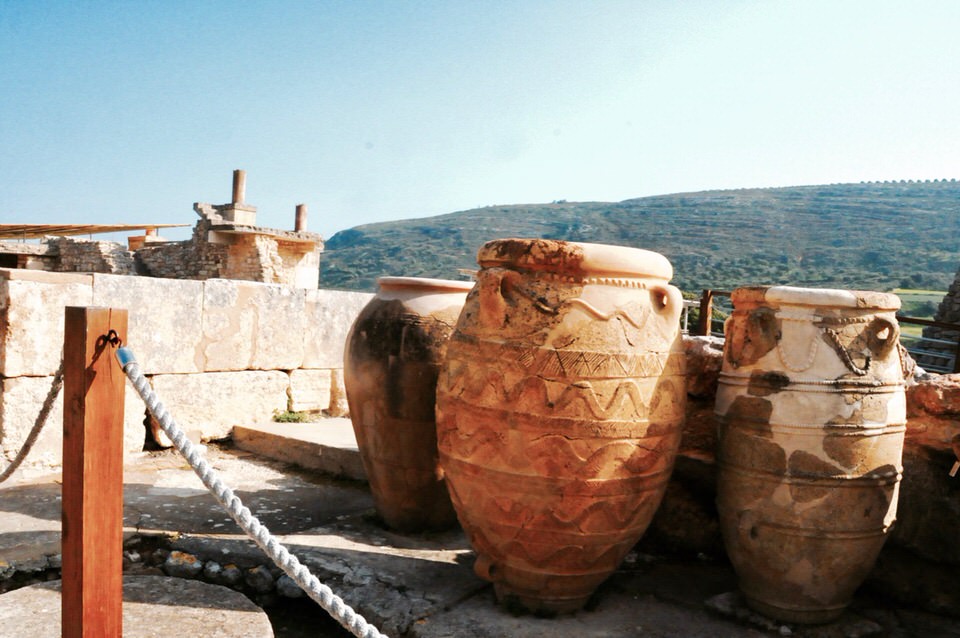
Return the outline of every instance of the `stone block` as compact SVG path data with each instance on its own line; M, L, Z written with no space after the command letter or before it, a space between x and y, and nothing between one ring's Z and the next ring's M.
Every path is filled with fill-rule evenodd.
M55 273L28 270L0 269L0 376L8 377L53 375L59 366L64 330L64 307L69 306L90 306L93 302L93 277L87 274Z
M41 408L49 393L53 381L51 377L20 377L0 379L0 449L4 458L4 465L16 456L34 425ZM60 467L62 463L63 419L63 395L61 390L55 401L39 438L21 467L24 473L31 474ZM142 452L145 434L144 418L145 406L136 391L128 384L125 391L124 406L124 431L123 448L125 453Z
M267 614L243 594L225 587L194 580L155 575L123 575L123 636L130 638L145 638L157 636L217 636L221 638L272 638L274 634ZM0 601L0 626L5 636L29 636L33 638L54 638L66 634L68 630L61 633L62 617L61 580L35 584L2 594ZM100 635L112 634L101 629Z
M303 334L304 350L303 368L342 368L344 349L347 336L358 314L375 295L368 293L326 290L306 290L305 330Z
M331 405L332 370L310 370L298 369L290 372L290 409L294 411L312 411L327 410Z
M908 389L907 395L908 405L908 414L912 416L925 412L933 415L947 417L957 417L960 413L960 374L944 374L942 375L931 375Z
M204 371L257 370L292 370L300 367L304 357L304 311L305 291L291 289L285 286L239 281L214 279L204 282L203 309L203 345Z
M293 285L297 288L316 290L319 284L320 264L320 250L314 250L303 255L299 260L294 267Z
M270 421L276 411L285 411L287 407L288 375L280 371L235 371L177 375L156 375L151 378L151 384L170 414L184 431L199 431L202 440L214 440L228 437L234 426Z
M163 565L162 569L167 575L178 578L196 578L203 570L203 562L198 559L193 555L185 552L177 551L173 551L167 558Z
M346 394L343 371L342 369L331 369L331 389L330 404L327 410L328 415L332 417L349 417L349 407Z
M96 305L128 309L128 333L126 342L134 351L145 375L202 372L202 361L200 357L202 297L203 283L198 281L93 274L93 301Z
M691 396L700 397L712 397L716 394L719 375L722 367L724 338L709 336L690 336L684 335L683 340L684 349L687 359L687 391Z
M260 423L234 428L233 443L237 448L252 452L258 456L273 459L337 477L363 481L367 479L360 456L353 427L349 419L337 418L304 423Z

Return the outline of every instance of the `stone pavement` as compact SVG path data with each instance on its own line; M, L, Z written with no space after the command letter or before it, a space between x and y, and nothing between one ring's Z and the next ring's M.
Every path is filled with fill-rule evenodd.
M243 594L219 585L155 575L124 576L123 635L127 638L159 638L169 636L190 636L215 635L221 638L269 638L274 635L267 615ZM33 585L0 595L0 635L9 637L56 638L61 637L61 619L60 580Z
M869 636L960 635L958 620L898 607L865 591L839 623L818 628L779 625L745 613L734 596L721 596L736 589L734 574L725 562L704 557L670 557L642 545L598 592L585 611L554 619L512 614L496 605L491 588L472 573L473 554L461 531L404 536L384 529L376 519L365 483L320 474L316 456L343 467L343 455L358 454L343 420L290 426L257 426L258 453L210 446L207 457L252 511L322 580L386 634L411 638L551 636L577 638L624 636L746 636L793 635L814 638ZM178 576L233 587L265 606L297 592L220 508L181 458L172 451L141 454L125 468L125 566L130 574ZM59 476L49 476L0 485L0 591L58 576L60 528ZM269 453L288 460L292 449L309 471L264 457ZM0 620L9 600L10 593L0 595Z

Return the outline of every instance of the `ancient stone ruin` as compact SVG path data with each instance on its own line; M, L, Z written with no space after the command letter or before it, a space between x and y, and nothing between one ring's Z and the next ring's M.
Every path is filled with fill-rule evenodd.
M192 281L95 273L52 273L15 269L0 269L0 453L8 460L19 450L57 370L64 336L64 306L101 306L130 309L129 343L143 360L145 372L158 392L163 391L184 427L205 439L223 439L236 424L269 421L275 412L288 410L336 410L342 384L343 345L350 322L372 295L366 293L300 289L282 285L220 279ZM144 406L128 394L125 429L128 453L142 450L144 439ZM48 468L60 466L60 430L48 427L31 456L30 464ZM50 418L54 424L62 418L62 397L58 398Z
M947 356L956 355L960 362L960 353L956 344L960 335L957 330L935 325L923 328L923 338L931 340L936 340L953 343L941 343L931 342L926 347L930 350ZM960 324L960 270L956 276L947 293L943 298L934 317L935 322ZM946 359L931 354L927 359L921 358L919 362L923 365L929 361L935 364L940 363Z
M233 196L230 203L219 205L195 203L193 208L200 218L189 240L176 242L163 239L149 225L144 236L130 237L126 247L116 242L54 236L44 238L39 245L0 241L0 266L57 272L84 272L199 280L220 278L285 285L305 289L317 289L319 280L319 256L323 249L322 236L306 231L307 208L302 204L297 207L295 228L291 231L256 226L257 207L245 203L245 172L237 169L234 173Z
M128 250L117 244L59 239L16 257L17 268L0 268L0 466L19 450L50 387L60 358L64 306L103 306L130 309L130 329L125 340L142 359L145 377L194 440L226 439L236 425L269 420L275 412L305 410L333 412L342 393L342 368L347 329L372 295L319 290L311 259L323 248L320 238L304 231L305 209L300 209L294 232L255 227L255 209L243 203L243 172L235 175L233 201L223 205L195 204L201 218L188 242L164 242L150 233L134 240ZM540 404L553 411L575 404L603 414L620 405L659 417L669 412L678 430L667 450L676 457L672 473L664 473L662 501L640 545L623 540L624 561L595 599L604 610L614 601L625 623L610 629L618 616L587 610L575 619L518 618L499 612L470 568L461 531L412 540L369 520L373 505L357 501L358 486L328 485L304 487L283 511L274 505L286 494L288 476L269 474L245 488L258 494L273 481L285 487L262 499L257 512L304 517L303 521L274 520L312 559L322 576L391 634L417 638L471 634L451 629L454 615L495 635L634 635L645 618L635 610L655 597L642 595L656 579L651 551L697 556L697 564L724 570L718 504L717 388L723 360L723 341L710 337L671 338L668 360L688 374L670 385L671 398L643 404L618 381L596 394L617 367L641 377L667 369L654 358L625 353L603 357L582 347L571 356L537 347L500 349L488 359L511 362L510 375L534 366L538 376L515 388L534 387ZM908 375L901 404L906 413L899 502L898 521L865 584L915 615L923 609L925 623L960 614L960 590L953 586L960 550L954 531L960 528L956 480L947 476L960 444L960 375ZM221 523L210 513L163 536L150 523L190 508L169 503L169 476L153 469L135 490L155 498L156 508L137 521L137 543L150 544L151 565L170 575L223 584L241 550L218 536ZM674 307L663 286L636 285L629 290L649 290L653 308L604 308L596 298L575 298L573 319L619 326L618 334L635 346L646 322ZM16 579L55 577L61 565L56 544L34 546L0 555L0 592ZM533 316L554 318L560 278L552 278L542 294L516 276L487 289L526 305ZM31 515L47 497L47 486L29 487L7 525L29 525L53 536L61 531L55 514ZM129 391L125 397L124 446L128 461L141 458L146 424L143 404ZM46 428L32 455L28 473L55 470L62 464L63 434L56 426ZM283 595L282 577L270 571L259 554L243 565L246 588L255 595ZM877 612L866 625L830 627L831 635L874 635L897 624ZM749 382L751 406L774 394L781 377L760 374ZM775 332L760 320L729 337L753 348ZM875 324L885 336L864 336L865 342L893 357L893 324ZM548 389L541 378L562 368L595 375L600 382L552 380ZM314 502L338 490L349 494L349 502L316 515ZM516 379L497 373L465 381L501 390ZM843 363L856 378L866 376L869 364L848 353ZM699 618L700 627L671 635L721 635L708 629L725 621ZM590 470L606 471L592 451L573 450ZM568 334L548 330L562 345L591 333L582 328ZM507 304L487 303L484 317L501 320ZM406 383L396 396L404 406L416 392ZM50 416L52 424L64 420L62 395ZM464 371L476 371L478 356L460 357ZM704 613L702 596L679 614ZM644 460L626 443L635 474ZM549 451L535 459L553 466L560 455ZM220 457L219 462L253 467L253 461ZM570 446L565 433L551 435L558 448ZM491 410L510 398L504 393L490 397ZM738 608L720 609L722 601L710 609L738 618ZM693 598L700 583L684 572ZM591 284L613 286L611 277L590 279ZM848 321L830 327L838 341ZM616 421L624 430L635 418L630 414ZM187 487L179 504L196 495L196 488ZM816 496L794 506L799 510L820 499ZM517 424L516 409L501 422ZM663 324L678 330L676 315ZM540 427L540 419L527 419L530 428ZM168 261L173 273L159 277ZM794 314L786 319L805 329ZM500 421L488 430L499 436ZM603 519L609 508L596 508Z

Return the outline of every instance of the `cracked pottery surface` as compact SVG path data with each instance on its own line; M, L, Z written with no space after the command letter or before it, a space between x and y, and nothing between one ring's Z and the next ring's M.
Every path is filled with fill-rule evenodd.
M435 404L437 376L447 343L473 282L406 277L383 277L378 280L379 291L358 316L348 336L344 360L344 379L351 417L362 461L378 513L391 528L402 531L416 531L447 528L456 523L456 517L438 464L436 439Z
M766 615L789 622L827 622L839 616L871 569L895 519L906 418L903 365L896 314L899 298L884 293L780 287L736 289L732 296L735 309L724 327L727 337L716 402L719 442L718 507L724 540L749 606Z
M680 439L686 399L685 364L678 319L682 306L680 291L668 284L673 269L662 255L638 249L548 240L507 239L488 242L479 250L477 284L469 295L449 346L437 389L437 427L441 463L459 520L478 555L475 572L493 583L499 600L535 611L564 613L577 610L615 569L646 529L665 491Z

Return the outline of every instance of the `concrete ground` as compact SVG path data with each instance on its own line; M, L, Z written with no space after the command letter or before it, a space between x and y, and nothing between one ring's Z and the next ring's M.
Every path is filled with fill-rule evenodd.
M223 638L269 638L273 633L268 616L244 595L223 586L156 575L124 576L123 635L127 638L159 638L176 635L200 636L207 635ZM61 580L31 585L0 595L0 634L13 637L56 638L61 637Z
M665 556L642 544L598 591L586 610L556 619L514 614L497 606L491 588L472 573L473 554L461 531L404 536L384 529L377 521L365 483L348 420L332 419L316 423L254 426L236 431L236 448L208 447L208 458L255 515L325 583L389 636L415 638L527 637L592 638L620 636L752 636L791 635L818 638L869 636L960 636L960 621L898 606L865 590L838 623L812 628L783 625L747 613L738 600L734 573L725 562L704 557ZM293 608L279 604L297 593L223 511L176 452L143 453L125 468L125 567L129 574L190 578L239 590L264 607L299 610L273 613L276 636L342 636L347 634L316 617L311 601L299 600ZM23 585L59 576L60 476L53 475L0 485L0 593ZM0 594L0 621L12 601L14 593ZM0 635L23 635L13 626L0 624ZM199 604L184 595L183 609Z

